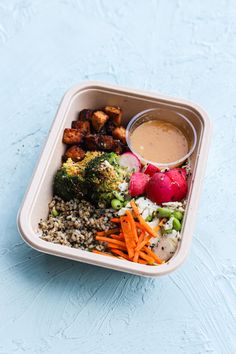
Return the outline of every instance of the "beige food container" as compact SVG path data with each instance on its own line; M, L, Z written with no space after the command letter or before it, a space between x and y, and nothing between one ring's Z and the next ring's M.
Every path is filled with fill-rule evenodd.
M69 90L65 95L60 105L32 179L18 214L18 228L23 239L33 248L45 253L99 266L144 276L160 276L170 273L180 266L186 258L190 248L199 198L207 160L211 130L211 125L207 115L199 106L187 101L163 96L158 94L144 92L96 82L85 82ZM185 115L195 128L197 135L197 142L194 152L191 156L192 175L189 181L189 188L186 211L183 222L182 237L175 255L165 264L158 266L148 266L110 257L106 257L101 255L44 241L40 237L38 222L48 216L48 204L52 197L52 183L55 172L60 166L65 147L62 143L63 128L69 127L72 121L76 119L79 111L85 108L96 109L106 105L116 105L121 107L124 112L123 122L125 126L134 115L149 108L158 108L170 110Z

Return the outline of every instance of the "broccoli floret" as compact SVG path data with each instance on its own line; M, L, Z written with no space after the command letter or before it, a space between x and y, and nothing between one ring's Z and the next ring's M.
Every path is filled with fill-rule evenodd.
M120 166L118 160L118 156L114 153L104 153L104 154L95 158L89 162L85 169L84 177L87 190L88 194L87 196L90 201L97 204L102 203L109 206L111 201L114 197L114 193L115 191L119 192L119 185L123 182L127 175L127 170Z
M54 179L53 190L53 194L58 196L62 198L63 200L68 201L76 197L76 198L80 198L84 195L82 186L84 185L84 181L83 177L77 175L73 176L68 174L65 169L61 168L62 169L58 170L56 174Z
M74 198L80 198L84 197L87 193L86 189L86 185L84 182L84 172L87 165L90 161L96 157L102 154L99 152L87 152L83 160L79 162L75 162L69 158L62 166L57 172L54 178L53 189L53 194L58 196L62 198L63 200L68 201Z

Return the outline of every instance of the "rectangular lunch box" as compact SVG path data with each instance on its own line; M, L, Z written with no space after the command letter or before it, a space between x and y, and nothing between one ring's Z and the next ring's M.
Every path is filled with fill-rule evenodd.
M183 263L189 251L191 243L197 209L208 153L211 130L211 125L207 115L199 106L183 100L170 98L157 94L144 92L96 82L85 82L69 90L65 95L60 105L32 179L18 214L18 228L23 239L33 248L45 253L103 267L144 276L159 276L167 274L173 271ZM38 228L39 220L46 218L48 213L48 204L52 197L52 185L54 174L60 166L65 147L62 143L62 139L64 128L69 127L72 121L76 120L79 111L85 108L96 109L107 105L119 106L124 110L123 124L127 125L128 121L137 113L150 108L166 108L185 115L193 124L197 133L197 145L191 158L192 174L189 180L189 190L185 215L183 223L181 240L174 256L166 263L159 266L149 266L97 254L41 240Z

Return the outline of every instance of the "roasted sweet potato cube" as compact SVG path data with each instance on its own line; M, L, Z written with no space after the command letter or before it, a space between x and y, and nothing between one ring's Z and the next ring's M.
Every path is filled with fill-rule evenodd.
M93 111L89 109L82 109L84 110L80 111L78 118L78 120L83 121L91 121L92 115L93 115Z
M120 126L121 124L122 116L123 112L122 112L121 108L113 106L106 106L104 110L108 115L109 117L116 126Z
M74 145L72 146L66 150L65 155L66 158L70 158L74 161L76 162L81 160L83 159L85 155L85 151L83 149L76 145Z
M83 134L79 131L75 129L71 129L67 128L64 130L63 139L63 143L68 144L68 145L81 143L83 138Z
M112 132L112 136L116 139L120 140L123 144L126 144L126 129L124 127L120 126L121 127L116 127Z
M85 136L85 142L87 149L92 151L97 150L99 150L98 140L98 136L96 135L88 134L90 135Z
M72 128L80 131L81 133L85 135L90 134L90 122L88 121L81 121L77 120L79 121L72 121Z
M92 125L96 132L99 132L105 124L109 118L109 116L105 113L102 111L97 111L93 113L92 118Z

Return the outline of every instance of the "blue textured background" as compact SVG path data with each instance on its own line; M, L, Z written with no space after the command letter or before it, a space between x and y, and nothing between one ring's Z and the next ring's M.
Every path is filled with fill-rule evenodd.
M236 242L235 203L236 183L235 172L236 102L235 98L236 58L236 4L234 0L176 1L134 1L20 0L0 0L0 111L1 133L0 206L0 354L21 353L149 353L236 353ZM141 278L40 254L30 248L21 240L16 227L16 214L61 98L68 88L82 81L91 79L103 81L189 99L203 106L208 112L214 124L214 134L191 253L186 263L172 275L156 279Z

